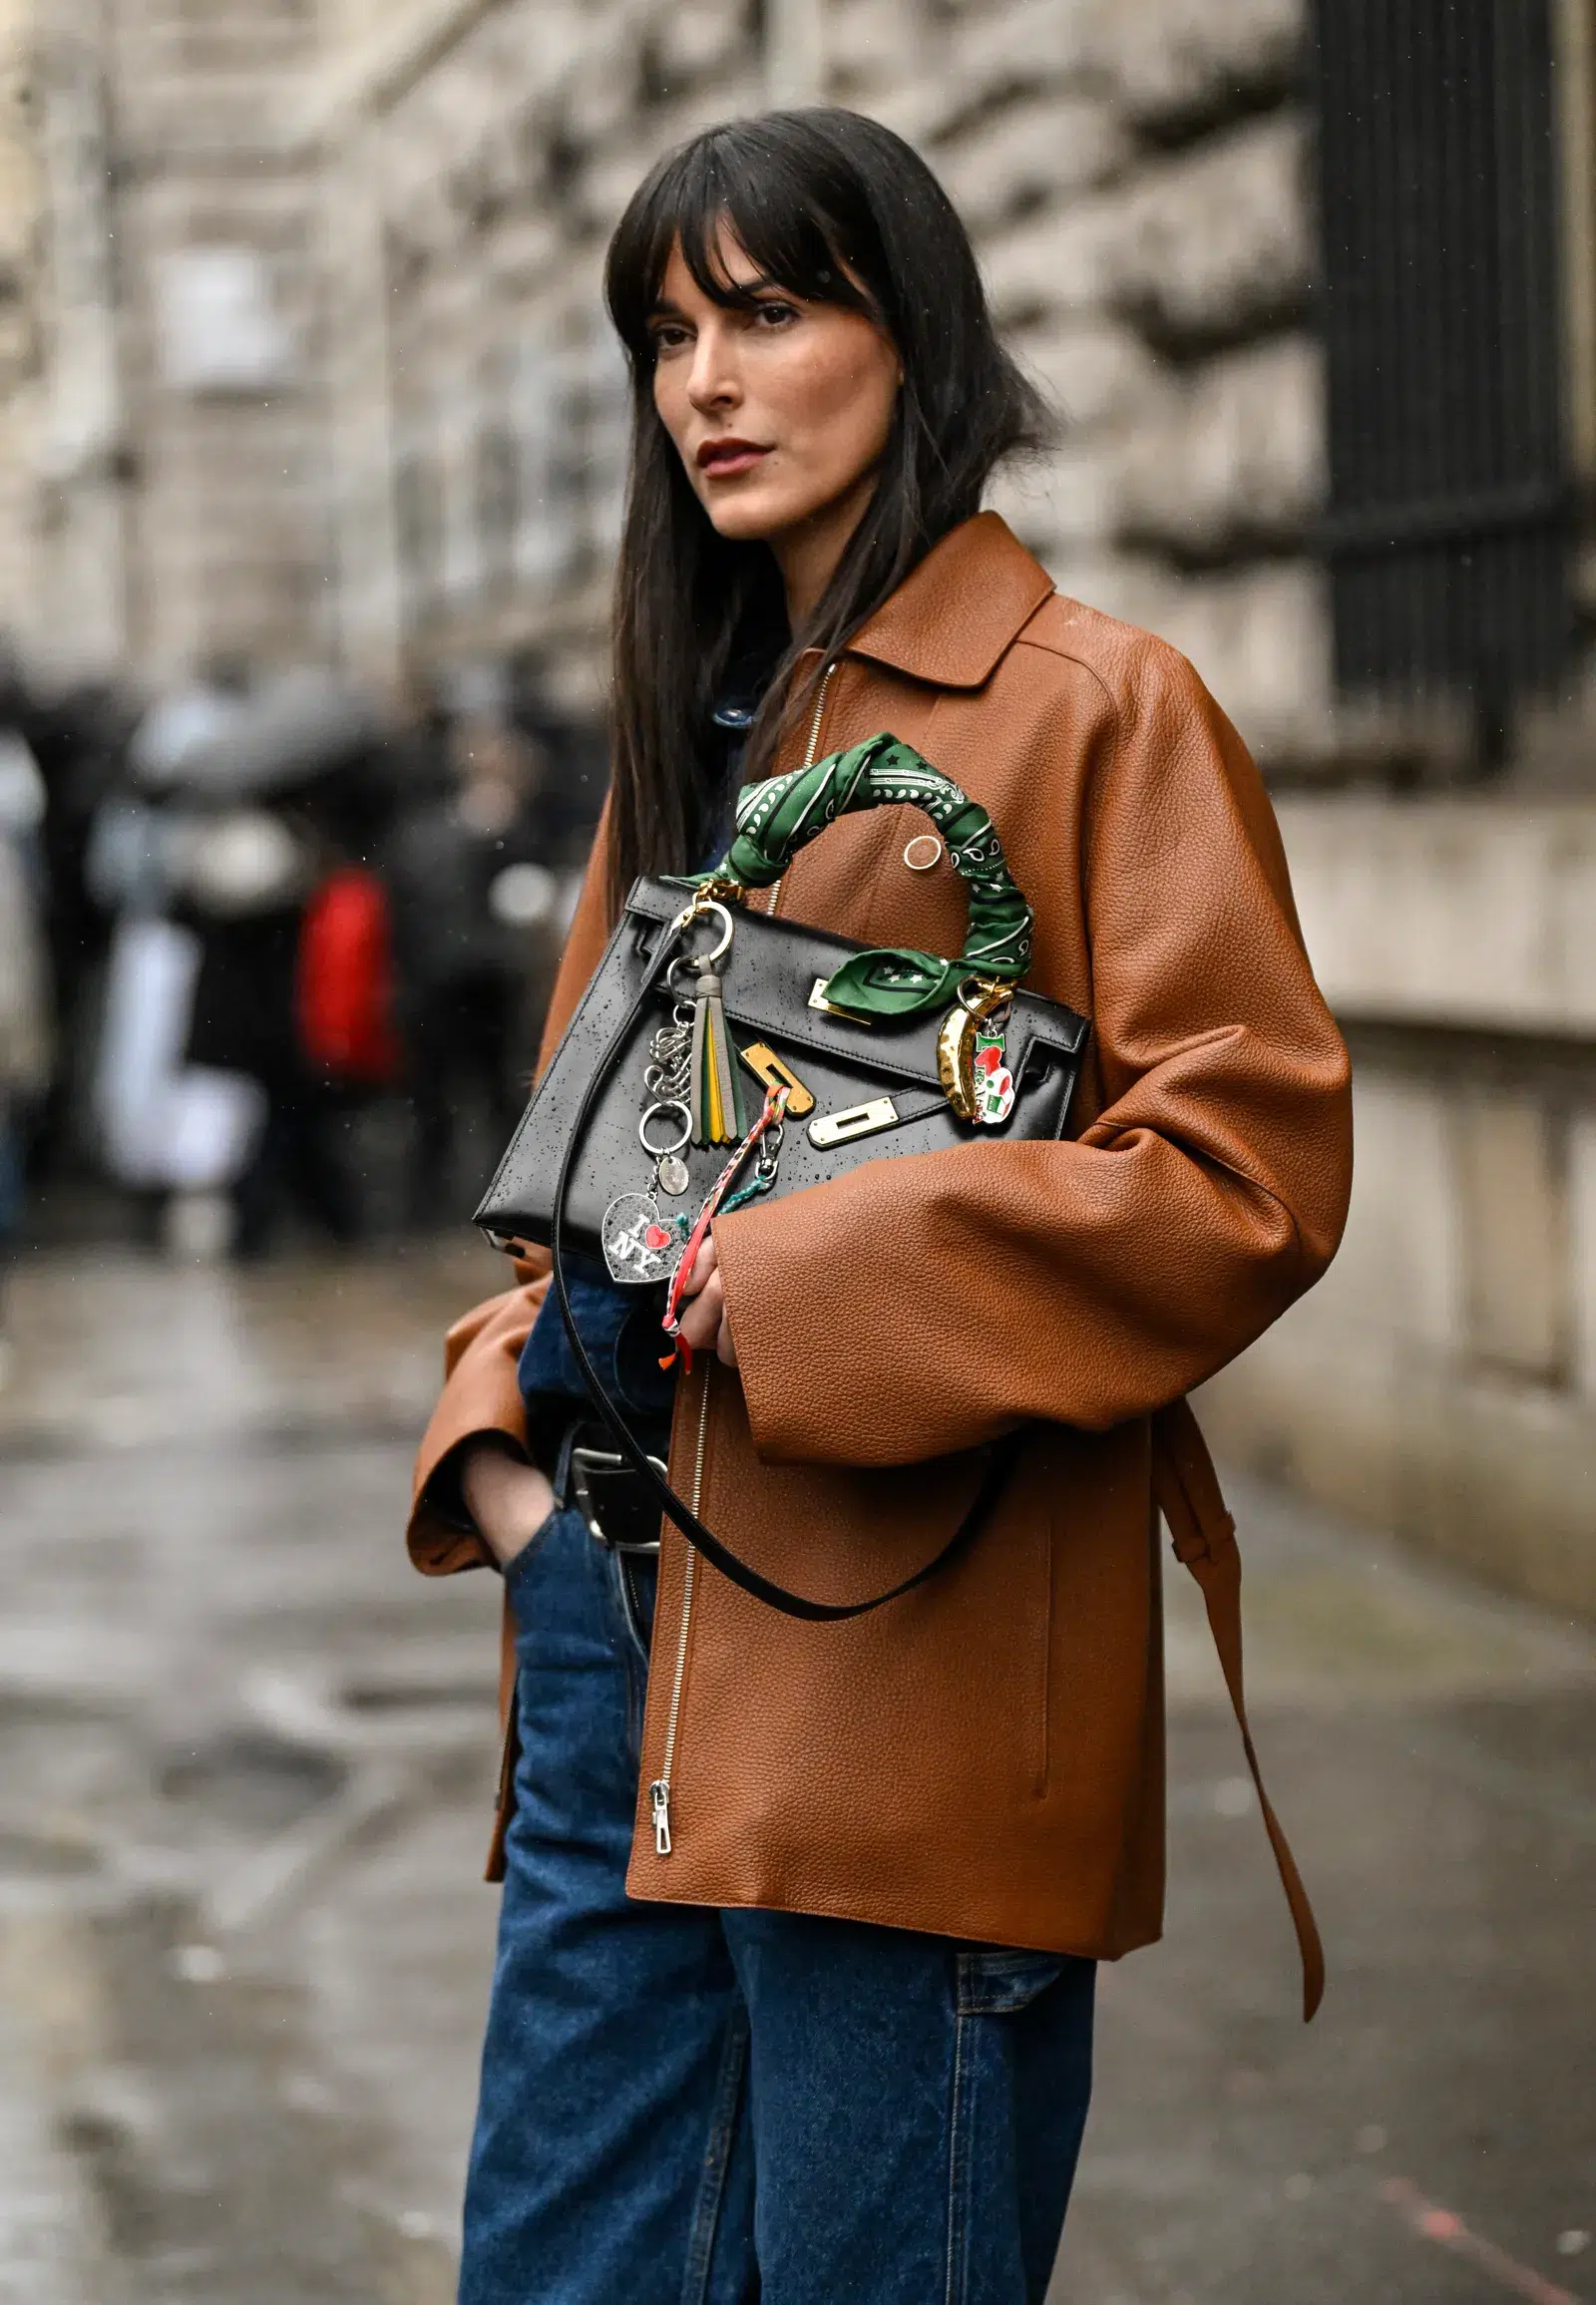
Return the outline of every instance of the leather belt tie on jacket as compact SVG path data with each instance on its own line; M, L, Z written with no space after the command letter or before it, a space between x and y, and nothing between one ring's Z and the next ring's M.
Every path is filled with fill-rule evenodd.
M1311 2021L1323 1998L1326 1963L1317 1923L1298 1867L1264 1785L1245 1704L1240 1586L1241 1570L1233 1520L1224 1503L1207 1445L1190 1405L1183 1397L1153 1417L1153 1482L1156 1501L1168 1527L1175 1556L1192 1574L1202 1593L1210 1627L1299 1945L1303 1972L1305 2021Z

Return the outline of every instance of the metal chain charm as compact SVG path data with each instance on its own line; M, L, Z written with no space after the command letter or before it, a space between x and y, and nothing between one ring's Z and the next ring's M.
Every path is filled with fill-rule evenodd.
M649 1045L649 1061L644 1074L644 1088L652 1100L645 1110L638 1128L645 1149L655 1158L655 1187L671 1198L686 1193L691 1178L682 1153L690 1136L691 1112L689 1090L693 1013L692 1005L678 1001L669 1018L657 1027ZM668 1132L677 1138L672 1144L662 1141ZM685 1123L678 1135L673 1123ZM650 1137L650 1125L660 1120Z

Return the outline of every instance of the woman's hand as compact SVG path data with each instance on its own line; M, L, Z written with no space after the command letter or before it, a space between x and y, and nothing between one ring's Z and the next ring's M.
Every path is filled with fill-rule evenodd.
M506 1435L484 1434L467 1443L460 1464L460 1491L474 1523L502 1569L508 1566L527 1546L554 1508L554 1491L547 1476L522 1456Z
M696 1351L712 1347L724 1365L737 1366L737 1354L726 1313L723 1280L719 1270L716 1246L711 1232L702 1243L686 1287L683 1309L679 1319L679 1336Z

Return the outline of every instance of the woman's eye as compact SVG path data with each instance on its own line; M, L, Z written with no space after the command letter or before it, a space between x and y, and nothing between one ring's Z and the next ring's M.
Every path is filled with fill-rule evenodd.
M656 355L678 350L689 341L689 331L679 324L664 323L656 326L651 332L653 345Z
M757 305L754 325L768 329L786 326L797 319L799 315L797 307L789 303L778 300L766 300Z

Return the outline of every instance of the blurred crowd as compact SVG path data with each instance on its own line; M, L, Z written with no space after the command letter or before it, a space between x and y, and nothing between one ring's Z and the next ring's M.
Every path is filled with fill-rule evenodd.
M602 794L602 748L595 733L550 709L535 660L467 666L397 714L335 677L309 669L254 676L243 663L213 662L175 692L140 700L103 686L44 696L15 668L0 669L0 1253L41 1232L135 1233L181 1253L258 1258L305 1228L336 1243L458 1219L521 1107L554 965Z

